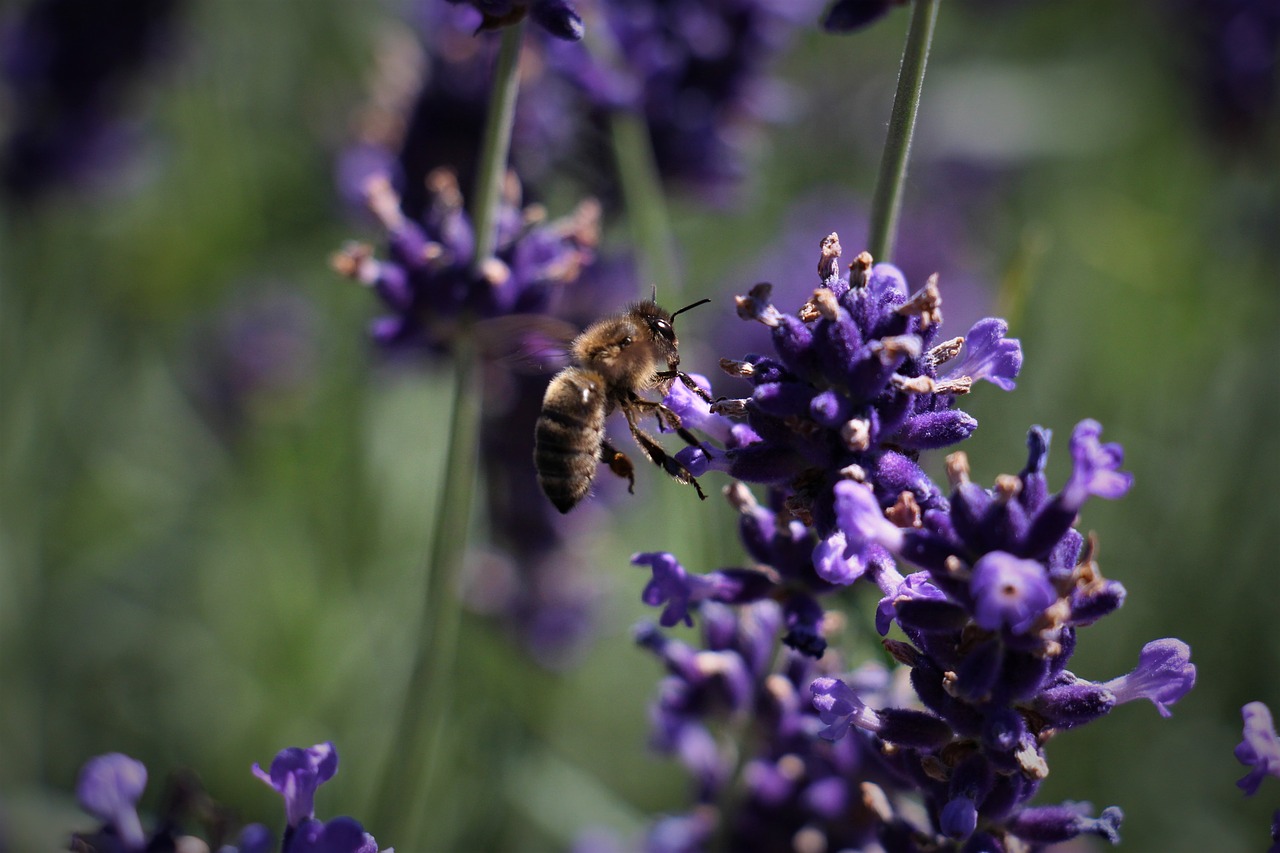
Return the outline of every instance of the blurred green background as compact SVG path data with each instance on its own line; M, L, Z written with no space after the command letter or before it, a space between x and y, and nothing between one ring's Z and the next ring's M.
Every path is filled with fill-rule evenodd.
M342 771L319 795L319 814L367 817L382 762L398 760L389 734L405 680L445 452L450 376L438 367L385 366L364 338L374 300L328 270L327 256L347 238L380 239L337 202L331 173L372 67L378 29L393 13L372 1L205 2L184 5L172 54L136 91L147 148L109 187L57 193L35 205L7 205L0 215L0 842L12 851L54 849L93 821L77 812L71 792L80 763L99 752L122 750L146 762L153 778L144 805L155 807L169 771L193 768L213 795L244 818L280 828L280 799L247 772L285 746L335 741ZM949 275L983 280L1025 347L1026 367L1013 394L984 387L965 404L982 426L966 447L978 481L1020 468L1029 424L1056 430L1051 483L1066 477L1065 439L1078 419L1095 417L1124 448L1137 485L1123 502L1092 502L1081 525L1099 533L1101 569L1130 591L1122 611L1083 633L1072 670L1101 681L1132 669L1144 641L1174 635L1191 643L1199 684L1166 721L1141 702L1052 742L1043 802L1073 799L1123 807L1127 850L1263 850L1280 780L1247 801L1235 787L1241 704L1258 698L1280 708L1275 531L1280 528L1280 413L1273 359L1280 346L1280 160L1274 107L1253 137L1223 133L1204 106L1199 75L1205 45L1181 6L1155 2L1000 3L944 2L926 84L903 226L952 210L966 221ZM556 850L591 824L631 833L650 815L687 806L684 774L646 749L647 708L660 667L629 640L646 574L627 564L634 550L669 548L698 572L740 562L730 509L714 498L692 512L691 494L646 469L634 497L614 502L580 540L606 590L590 647L558 672L538 667L498 624L465 614L440 779L420 809L431 849ZM803 34L780 66L794 96L794 121L771 129L735 204L712 210L686 198L672 205L689 295L717 301L681 320L687 367L709 373L718 355L697 339L750 283L752 257L787 226L794 201L820 192L869 196L908 15L902 11L855 37ZM227 402L225 348L248 315L292 367ZM848 255L859 250L855 224L821 224L794 275L810 281L819 238L840 229Z

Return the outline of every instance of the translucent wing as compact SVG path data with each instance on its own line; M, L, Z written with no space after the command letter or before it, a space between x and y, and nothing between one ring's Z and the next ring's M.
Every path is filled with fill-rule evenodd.
M580 330L576 326L562 319L540 314L515 314L486 319L476 324L475 333L482 355L487 359L498 362L520 373L543 373L559 371L570 363L569 355L570 345Z

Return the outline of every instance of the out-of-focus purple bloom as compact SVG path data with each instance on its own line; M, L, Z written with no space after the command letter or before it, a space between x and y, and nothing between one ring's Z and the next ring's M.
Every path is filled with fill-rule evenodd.
M286 817L289 828L299 827L303 821L314 818L314 795L319 786L333 777L337 773L338 759L336 750L331 743L327 742L307 748L291 747L281 750L272 761L268 771L263 771L256 762L252 768L253 774L279 792L285 800Z
M89 760L82 768L75 793L82 808L112 830L125 850L142 850L147 841L137 811L137 804L147 783L147 770L141 762L120 753L109 753Z
M237 844L233 847L228 846L219 849L218 853L269 853L276 849L273 833L264 825L255 823L244 827L240 833Z
M27 4L21 15L10 15L0 22L0 82L8 91L8 135L0 152L0 185L13 197L30 201L58 185L81 183L107 176L135 146L137 133L130 130L124 105L142 75L155 63L172 32L180 5L176 0L40 0Z
M582 20L572 5L564 0L447 0L454 4L466 3L477 9L483 16L481 30L496 29L519 21L527 15L554 37L568 41L577 41L583 37L584 29Z
M1185 28L1188 49L1185 53L1197 67L1190 69L1197 81L1203 110L1215 134L1228 143L1253 143L1267 139L1266 128L1275 124L1277 53L1280 48L1280 7L1272 0L1182 0L1170 18Z
M1243 706L1242 711L1244 722L1242 742L1234 748L1236 759L1249 768L1249 773L1236 783L1247 796L1254 796L1263 778L1269 775L1280 778L1280 739L1277 735L1270 710L1265 703L1254 701Z
M200 411L219 436L230 442L259 416L292 412L306 397L319 360L318 327L314 306L299 294L273 290L241 298L195 331L187 382Z
M1168 638L1150 642L1144 646L1141 652L1138 666L1128 674L1106 682L1104 686L1114 693L1118 704L1142 698L1150 700L1156 707L1162 717L1172 716L1167 706L1175 703L1188 693L1195 684L1196 668L1190 661L1190 647L1180 640Z
M891 788L893 775L870 734L857 728L836 742L816 736L824 725L810 697L809 683L826 674L813 659L776 646L784 627L780 607L771 600L732 607L713 602L704 603L701 649L667 637L655 626L642 626L637 633L638 643L660 657L667 671L652 709L655 747L677 758L695 779L695 806L687 813L656 820L646 837L642 849L703 850L712 837L721 838L726 849L749 851L788 850L799 833L827 843L827 849L864 849L877 839L877 828L858 786L879 783ZM869 664L852 674L837 689L860 692L860 700L888 710L867 714L878 725L899 701L894 679L877 664ZM741 728L746 723L756 735L742 745L751 751L741 755L717 733ZM716 807L732 789L741 805L728 811Z
M646 123L658 170L667 181L719 193L743 175L742 149L758 127L779 112L777 86L768 78L770 66L797 27L817 14L818 0L584 0L580 4L594 28L586 40L597 46L590 52L557 45L549 53L553 65L575 82L593 106L602 111L626 110L641 116Z
M370 208L387 230L389 245L386 260L376 258L370 246L349 243L332 261L336 270L373 289L389 312L374 324L373 338L386 347L422 347L430 351L447 351L460 327L475 320L519 313L547 313L554 308L564 287L577 279L583 267L591 261L598 234L598 205L584 201L573 215L546 223L540 208L521 209L519 187L513 176L508 182L497 217L497 239L494 256L473 269L475 239L455 177L449 172L437 171L429 178L433 199L421 223L402 211L399 196L384 177L370 179L366 188Z

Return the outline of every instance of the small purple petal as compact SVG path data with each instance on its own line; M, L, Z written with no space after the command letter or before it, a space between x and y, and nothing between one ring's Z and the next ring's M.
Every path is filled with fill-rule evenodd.
M648 565L652 572L652 579L642 592L642 601L651 606L666 605L659 623L666 628L683 621L686 625L693 626L692 617L689 610L694 594L695 576L690 576L673 556L666 552L637 553L631 558L632 565Z
M875 712L868 708L844 681L830 677L821 677L814 680L810 686L813 707L819 712L819 717L826 728L819 732L820 736L828 740L837 741L846 734L851 724L872 728L875 724Z
M971 835L976 828L977 822L977 810L972 798L961 796L951 800L943 807L940 817L940 827L944 835L954 839L963 839Z
M858 553L849 553L845 534L838 530L829 537L818 542L813 551L813 565L818 576L829 583L840 585L848 585L859 579L866 572L867 564Z
M1020 341L1005 337L1009 327L1004 320L997 318L987 318L976 322L965 337L965 354L963 360L948 372L948 378L968 375L973 381L986 380L1006 391L1014 390L1015 380L1021 369L1023 358Z
M1113 844L1119 843L1119 827L1123 819L1123 812L1115 806L1106 808L1097 819L1089 817L1087 812L1092 808L1086 804L1069 802L1058 806L1033 807L1024 809L1010 822L1010 831L1023 840L1039 844L1067 841L1082 834L1097 835Z
M147 771L142 763L121 753L109 753L91 759L82 767L77 784L77 799L84 810L113 829L127 848L141 850L146 840L136 808L147 782Z
M1239 761L1250 768L1250 772L1236 783L1247 796L1254 796L1262 780L1267 774L1280 778L1280 739L1277 735L1270 710L1264 703L1255 701L1243 705L1242 712L1244 721L1243 739L1233 752Z
M1006 627L1016 634L1024 634L1032 627L1036 620L1056 599L1056 593L1046 577L1045 569L1036 561L1020 559L1003 552L996 551L984 555L974 566L971 581L971 591L974 598L975 622L990 631Z
M1103 427L1095 420L1083 420L1075 429L1071 438L1070 447L1073 463L1073 471L1062 493L1063 502L1070 508L1079 509L1090 495L1108 499L1121 498L1131 487L1133 479L1132 474L1119 471L1123 458L1123 450L1118 443L1101 444L1098 439Z
M1171 637L1147 643L1142 650L1138 666L1130 673L1111 680L1102 685L1115 693L1117 705L1142 698L1149 699L1164 718L1172 715L1167 706L1176 703L1191 690L1195 683L1196 667L1190 661L1190 647L1182 641Z
M252 773L282 794L285 801L287 823L288 827L296 827L306 820L314 817L314 795L319 786L333 777L337 771L338 761L336 750L329 741L309 748L290 747L280 751L272 761L269 773L262 770L256 762L253 766Z
M869 544L879 544L893 553L901 549L903 532L886 518L870 486L849 480L843 480L834 486L835 506L838 527L846 536L846 553L864 553Z
M960 442L969 437L976 429L978 424L975 418L960 409L950 409L914 415L893 438L893 443L908 449L919 450L941 449Z

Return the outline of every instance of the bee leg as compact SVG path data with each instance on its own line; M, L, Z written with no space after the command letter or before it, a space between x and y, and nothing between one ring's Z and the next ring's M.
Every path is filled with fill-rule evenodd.
M601 444L600 460L606 463L611 471L617 476L628 479L628 490L630 494L634 494L635 479L634 474L634 467L630 459L623 453L615 448L607 440Z
M629 428L633 437L647 458L679 483L692 485L702 501L707 499L697 480L683 464L668 454L656 440L639 427L634 409L629 408L624 410Z
M691 390L703 400L708 403L714 402L709 393L696 383L688 373L678 370L661 371L657 374L660 379L667 380L672 380L679 378L683 384Z
M673 431L690 446L700 447L702 442L688 430L683 427L680 416L663 404L637 397L632 400L632 405L641 410L647 410L652 409L661 429Z

